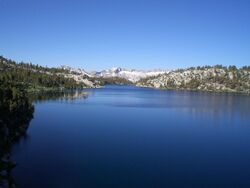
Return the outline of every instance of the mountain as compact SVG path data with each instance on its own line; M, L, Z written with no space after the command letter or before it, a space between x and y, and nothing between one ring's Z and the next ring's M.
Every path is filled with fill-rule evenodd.
M60 68L67 71L68 71L68 73L72 74L85 76L92 77L92 75L88 73L88 72L83 69L79 68L75 68L68 66L62 65L64 66L59 67L60 70Z
M155 76L166 73L169 71L158 70L146 71L131 69L126 69L118 67L117 68L113 68L105 70L98 72L91 72L92 76L96 77L107 78L116 77L125 79L131 81L133 84L141 79L146 78L150 76Z
M86 86L91 88L98 87L101 85L101 82L96 79L93 79L93 76L87 72L83 69L78 68L74 68L67 66L62 66L58 68L60 68L65 71L67 72L62 74L62 75L67 78L70 78L74 80L78 83L82 83L86 85Z
M0 82L7 82L10 84L16 84L21 85L26 89L30 90L57 89L61 89L65 88L67 89L78 88L95 87L99 87L101 83L100 81L91 79L87 73L79 71L71 71L67 68L50 68L32 64L30 63L18 63L12 60L4 58L5 57L0 56Z
M66 70L70 73L74 75L74 79L78 80L77 79L76 76L83 76L88 77L93 79L94 78L101 80L106 80L111 78L122 79L125 81L128 81L134 83L140 80L141 79L146 78L152 76L156 76L162 74L167 73L170 71L160 70L142 71L143 70L128 69L117 67L100 71L99 72L97 71L88 72L83 69L78 68L74 68L67 66L61 66L60 68L64 69L62 70Z
M229 92L250 93L250 66L245 66L239 69L234 66L225 67L218 65L213 67L209 66L174 70L167 73L139 80L136 84L138 86L159 88L168 89L196 90L203 91L210 91Z
M203 91L235 92L244 93L250 93L250 66L246 66L239 68L234 66L224 67L222 65L198 67L193 67L185 69L180 69L168 71L164 70L160 70L144 71L131 69L117 68L113 68L97 72L88 72L83 69L68 67L70 66L62 66L58 68L50 68L32 64L30 63L18 63L0 56L0 81L15 84L22 85L24 88L32 90L54 89L58 88L60 89L67 88L91 88L100 87L106 84L133 84L138 86L159 88L168 89L194 90Z

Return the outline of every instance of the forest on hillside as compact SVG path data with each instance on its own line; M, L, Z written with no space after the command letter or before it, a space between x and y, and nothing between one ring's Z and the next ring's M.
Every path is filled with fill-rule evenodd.
M0 57L0 82L8 84L15 84L28 90L57 89L69 89L80 88L85 87L84 83L79 83L75 81L75 80L71 78L67 78L62 75L67 73L67 70L59 68L50 68L44 67L30 63L24 63L22 62L18 63L12 60L7 59L1 56Z

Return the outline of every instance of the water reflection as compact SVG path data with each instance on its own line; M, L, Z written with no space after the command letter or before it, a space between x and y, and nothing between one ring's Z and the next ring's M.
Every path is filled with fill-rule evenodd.
M228 94L157 90L122 86L88 90L91 95L87 100L77 99L72 102L62 101L35 103L37 109L30 133L33 137L28 139L13 150L15 159L23 165L15 169L14 173L16 179L22 187L48 188L53 187L72 187L76 188L89 187L177 187L249 187L250 183L249 177L250 171L250 129L249 125L250 119L250 96Z
M30 122L33 117L34 108L27 96L25 92L14 87L8 87L6 88L1 88L0 91L0 186L7 187L13 187L15 184L11 174L11 170L15 167L15 163L10 160L11 155L11 151L12 145L18 141L25 134Z
M11 170L17 165L11 159L11 149L14 143L19 147L21 147L30 141L30 137L26 132L29 126L30 122L33 117L34 109L32 102L39 102L51 100L65 100L86 99L90 93L82 91L72 91L48 92L42 92L34 94L30 94L29 97L21 93L20 96L17 97L11 94L9 95L1 95L0 102L0 164L0 186L10 187L15 186L15 182L12 175Z
M177 109L179 112L182 111L197 117L202 116L214 117L215 118L223 117L226 115L229 117L231 117L250 118L250 100L249 96L229 94L213 93L206 93L186 92L182 93L178 92L170 92L171 94L166 93L157 99L157 106L160 104L161 107Z
M68 100L83 99L87 99L90 94L91 93L83 90L69 90L67 91L56 91L42 92L30 94L30 99L34 102L41 102L51 100Z
M122 87L107 87L102 90L96 90L92 91L93 93L94 100L89 101L89 104L94 105L123 107L140 108L157 108L155 109L164 108L170 110L174 110L180 112L199 117L200 116L205 116L217 118L226 116L231 117L250 118L250 97L246 95L242 95L229 93L213 93L199 92L185 91L163 90L158 90L146 88ZM77 101L80 103L82 101Z

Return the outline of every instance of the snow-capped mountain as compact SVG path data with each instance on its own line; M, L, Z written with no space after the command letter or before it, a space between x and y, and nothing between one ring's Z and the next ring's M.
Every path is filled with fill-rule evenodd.
M69 73L80 75L83 75L81 76L85 75L89 77L92 77L92 75L88 73L88 72L83 69L79 68L75 68L68 66L62 66L59 68L63 68L61 69L69 71Z
M66 70L73 75L78 78L79 76L104 78L109 78L116 77L123 78L132 82L136 82L143 78L146 78L152 76L157 76L161 74L167 73L170 71L160 70L155 70L147 71L131 69L126 69L118 67L113 68L104 70L102 71L96 71L88 72L83 69L78 68L74 68L67 66L61 66L62 69Z
M87 87L91 87L91 88L95 87L99 87L100 86L100 82L96 80L91 79L93 76L83 69L78 68L74 68L67 66L61 66L60 68L66 71L66 73L58 73L60 74L67 78L71 78L75 80L76 82L80 83L84 83Z
M143 78L145 78L151 76L156 76L162 74L170 72L168 71L158 70L146 71L131 69L126 69L118 67L114 67L116 68L113 68L105 70L98 72L92 72L92 76L99 77L105 77L103 78L112 77L118 77L126 79L132 82L136 82Z

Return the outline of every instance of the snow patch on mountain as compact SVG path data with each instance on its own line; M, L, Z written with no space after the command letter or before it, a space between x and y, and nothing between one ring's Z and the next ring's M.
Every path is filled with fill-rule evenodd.
M101 71L96 71L88 72L83 69L79 68L74 68L67 66L61 66L62 69L66 70L70 71L69 72L75 80L79 80L80 79L79 76L82 77L82 76L89 77L105 78L109 78L116 77L123 78L130 81L135 83L136 82L143 78L144 78L161 75L162 74L168 73L170 71L162 70L153 70L147 71L131 69L126 69L118 67L114 67L110 69L108 69Z
M67 71L67 73L59 73L62 75L67 78L71 78L73 79L78 83L82 83L84 84L88 87L94 88L96 87L100 87L100 82L95 80L91 79L93 76L83 69L79 68L74 68L67 66L61 66L62 69Z
M92 77L92 75L88 73L88 72L83 69L79 68L75 68L68 66L62 66L60 67L64 70L67 70L71 73L77 75L85 75L89 77Z
M170 71L160 70L155 70L147 71L131 69L126 69L118 67L114 67L114 68L109 69L98 72L93 72L92 75L96 77L102 77L106 78L113 77L118 77L126 79L132 82L136 82L143 78L149 77L152 76L158 76L158 75L167 73Z

